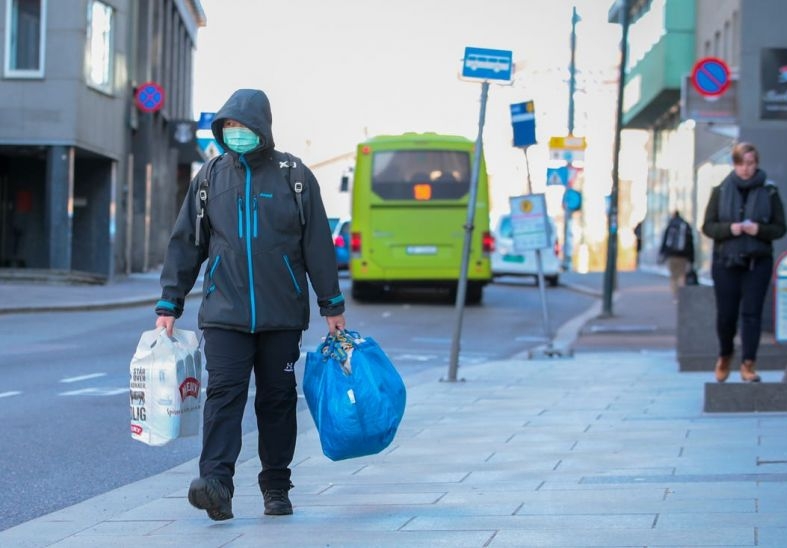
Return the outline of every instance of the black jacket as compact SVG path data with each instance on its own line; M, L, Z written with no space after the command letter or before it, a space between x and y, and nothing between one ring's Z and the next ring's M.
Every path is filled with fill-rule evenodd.
M161 276L162 296L156 307L156 313L181 316L185 297L194 285L204 261L208 260L203 285L203 299L199 314L199 328L218 327L250 332L283 329L307 329L309 320L308 278L317 296L321 315L334 316L344 313L344 299L340 291L334 247L318 184L313 174L307 169L302 193L305 223L301 224L299 211L291 185L285 177L287 168L281 164L284 155L274 150L270 104L263 91L246 89L235 92L215 116L212 126L214 137L228 152L215 163L209 183L205 217L201 223L199 246L195 245L198 183L205 165L191 182L171 236ZM242 155L228 150L223 141L222 128L225 119L237 120L260 136L260 146Z
M724 193L732 193L736 198L738 193L737 184L738 180L733 172L720 184L713 188L706 208L702 232L714 240L714 261L720 261L726 265L746 264L753 257L772 256L773 250L772 242L785 234L785 219L783 206L776 186L766 180L765 172L758 170L752 179L742 183L750 183L745 201L741 198L733 202L734 206L726 206L735 211L725 211ZM733 236L731 230L731 223L743 221L746 217L760 224L756 237L745 234Z

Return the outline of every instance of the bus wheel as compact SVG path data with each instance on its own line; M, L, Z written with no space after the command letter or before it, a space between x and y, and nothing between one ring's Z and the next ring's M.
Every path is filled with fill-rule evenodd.
M372 284L364 282L353 282L351 288L351 295L354 300L361 301L366 301L381 297L381 290L376 286Z
M465 303L468 304L478 304L482 301L483 293L483 285L475 283L468 283L466 290Z

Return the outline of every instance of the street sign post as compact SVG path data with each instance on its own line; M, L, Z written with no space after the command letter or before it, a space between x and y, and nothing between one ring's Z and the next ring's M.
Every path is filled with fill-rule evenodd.
M542 308L542 316L547 346L545 353L549 357L558 354L553 347L551 328L546 297L541 250L548 248L550 244L549 225L547 219L547 208L544 194L529 194L522 196L517 196L509 198L512 230L512 236L515 252L522 253L529 250L534 250L536 258L537 277Z
M475 143L466 220L459 279L457 283L456 300L456 320L452 340L448 375L446 381L456 382L459 357L459 348L469 268L469 257L472 240L473 223L477 199L478 182L481 164L486 106L490 80L499 83L510 83L513 71L513 55L511 51L466 47L463 62L462 76L467 79L481 81L481 93L478 132Z

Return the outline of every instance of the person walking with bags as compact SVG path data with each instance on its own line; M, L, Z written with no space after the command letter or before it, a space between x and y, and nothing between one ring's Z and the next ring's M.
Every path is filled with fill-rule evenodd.
M685 285L687 272L691 269L694 261L694 244L691 226L682 217L679 211L675 211L664 232L660 248L659 261L667 263L670 277L670 285L674 301L677 301L679 288Z
M719 355L715 367L715 379L722 383L728 378L734 350L734 340L740 314L741 356L740 376L744 382L759 382L761 377L756 373L756 359L760 341L763 305L771 279L773 267L773 241L782 237L786 230L783 204L776 187L759 167L759 154L753 144L742 142L732 148L733 171L717 186L713 188L706 208L702 232L713 240L712 273L717 314L716 327L719 344Z
M203 264L207 260L197 324L204 333L208 380L203 420L203 440L198 477L191 482L187 500L214 520L232 519L233 475L241 447L241 426L252 370L257 384L254 405L258 430L258 451L262 469L258 477L266 515L285 515L294 512L288 495L297 433L296 416L297 395L294 365L299 358L302 332L308 328L310 310L308 289L310 281L331 335L345 329L345 301L339 287L335 250L316 177L294 157L275 150L269 99L261 90L239 89L220 107L212 123L212 133L226 153L205 165L191 182L171 235L161 275L162 295L155 308L158 318L155 325L171 333L176 319L182 315L186 296L192 288Z

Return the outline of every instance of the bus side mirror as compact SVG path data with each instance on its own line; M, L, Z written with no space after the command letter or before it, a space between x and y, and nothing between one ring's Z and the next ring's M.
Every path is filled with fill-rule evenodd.
M344 174L341 178L339 191L342 192L348 192L349 186L349 176Z

